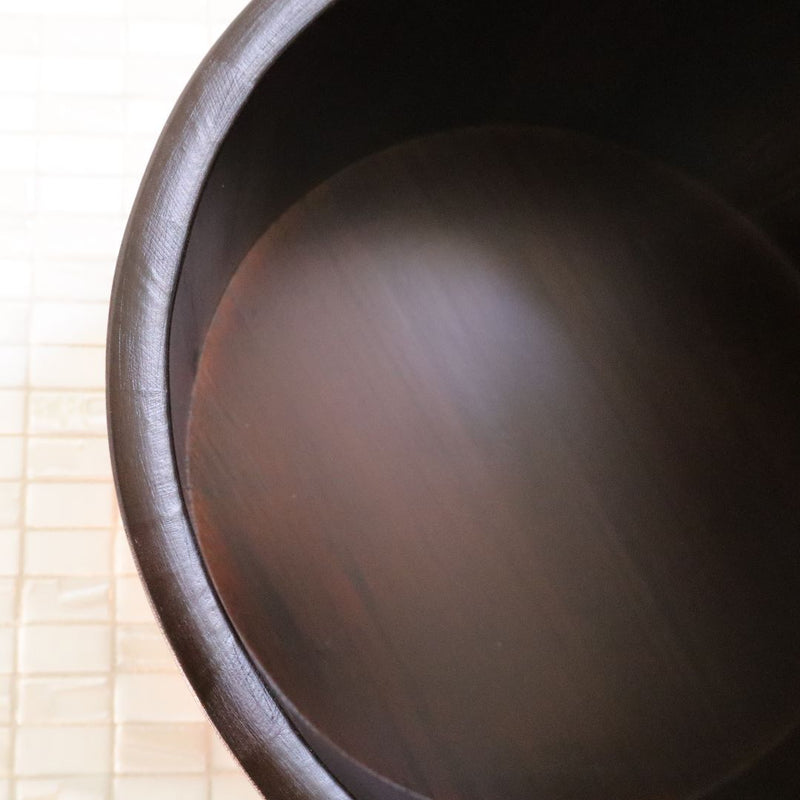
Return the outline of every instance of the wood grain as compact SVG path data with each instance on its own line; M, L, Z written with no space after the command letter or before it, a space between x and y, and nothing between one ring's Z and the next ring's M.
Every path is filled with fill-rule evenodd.
M674 172L622 149L564 132L506 125L418 139L363 161L315 189L272 227L247 256L220 302L200 358L190 417L188 495L196 532L209 573L236 631L297 725L339 779L366 800L381 800L401 786L423 797L474 800L690 798L748 767L788 733L800 713L800 561L797 557L800 526L800 280L787 260L766 237L712 194Z

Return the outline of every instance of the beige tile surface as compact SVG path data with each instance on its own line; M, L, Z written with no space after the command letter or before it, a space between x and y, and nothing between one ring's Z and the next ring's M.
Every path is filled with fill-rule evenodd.
M24 776L53 776L65 774L76 775L88 775L108 772L111 766L108 745L111 728L106 725L96 726L46 725L33 726L19 725L16 730L16 742L14 766L14 774Z
M137 576L115 503L107 446L104 392L104 350L108 301L116 257L129 207L156 139L178 95L208 47L245 3L239 0L0 0L0 581L0 800L255 800L258 796L205 718L156 623Z
M23 571L26 576L102 576L104 579L108 571L111 547L110 532L102 529L68 530L29 529L26 534ZM11 549L15 544L13 540L8 545ZM0 547L2 547L2 536L0 532Z
M205 723L189 724L124 724L117 726L115 746L115 769L118 773L159 774L187 774L206 773L208 765L208 738Z
M91 625L61 624L37 625L28 623L19 627L17 669L20 674L92 674L109 672L111 668L111 631L109 625Z
M136 776L117 777L114 784L115 800L141 800L145 798L149 800L207 800L208 794L207 781L203 778L191 776L183 776L173 777L165 776L156 778Z
M19 724L38 724L45 725L89 723L111 723L113 714L112 701L112 678L107 673L95 676L72 676L24 677L17 681L16 719Z

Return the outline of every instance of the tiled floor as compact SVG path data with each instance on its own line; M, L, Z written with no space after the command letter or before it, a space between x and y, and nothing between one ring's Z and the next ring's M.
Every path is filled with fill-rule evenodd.
M239 0L0 0L0 800L242 800L258 796L216 737L179 671L150 611L133 566L115 506L106 440L103 382L107 303L114 263L128 209L150 151L174 101L203 54L245 2Z

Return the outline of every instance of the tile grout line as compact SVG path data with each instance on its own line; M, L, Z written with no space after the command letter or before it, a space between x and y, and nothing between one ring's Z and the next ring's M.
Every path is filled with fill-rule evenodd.
M32 268L28 280L28 311L25 342L26 352L26 381L23 390L23 446L21 456L20 501L18 510L19 536L17 556L17 576L14 600L14 631L11 691L9 700L10 726L9 771L11 800L18 798L18 784L15 769L18 753L19 712L18 701L20 686L20 666L21 640L23 632L22 616L27 510L28 435L29 431L32 366L30 338L32 334L33 314L34 277ZM41 119L42 55L39 49L37 60L36 90L34 95L36 124L35 142L33 216L33 236L38 226L39 196L39 134ZM41 34L43 23L41 15L37 15L36 24ZM29 258L32 264L34 253L33 242L29 242Z

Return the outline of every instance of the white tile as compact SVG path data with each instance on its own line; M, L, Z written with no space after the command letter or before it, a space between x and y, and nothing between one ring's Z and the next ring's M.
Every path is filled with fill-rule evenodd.
M26 575L99 575L107 572L110 559L111 539L111 532L107 530L93 530L31 530L26 533L24 557L24 571Z
M153 774L200 773L205 771L207 758L206 745L206 728L204 724L194 723L192 724L124 724L118 726L115 744L115 771L122 773Z
M110 769L110 754L111 728L107 726L21 726L16 729L15 772L22 776L72 775L103 773Z
M46 14L42 19L42 42L44 50L49 54L80 55L118 55L125 50L126 31L123 19L92 16L77 16L73 13L69 15ZM68 11L64 7L58 11Z
M138 190L142 177L149 162L156 144L160 127L153 134L132 136L126 139L124 155L124 166L126 176L133 176L136 180L132 182L134 189ZM134 200L136 195L132 197L126 196L126 199ZM166 116L163 121L166 122Z
M0 527L5 528L15 527L19 524L21 516L21 501L22 495L21 488L21 484L17 482L0 482Z
M0 575L17 575L19 571L19 557L20 531L17 529L0 529Z
M8 725L11 721L11 696L13 688L13 678L9 675L0 676L0 725Z
M22 477L22 470L24 454L24 438L16 436L4 436L0 435L0 479L18 479Z
M2 295L5 300L19 299L26 300L31 297L33 281L33 267L29 261L21 259L14 260L1 257L7 252L4 245L0 249L0 275L2 275Z
M15 620L15 612L17 583L18 581L16 577L4 577L0 579L0 624L12 624Z
M247 4L247 0L209 0L209 12L212 16L229 18L231 21L242 11Z
M0 170L7 172L17 172L32 171L36 169L37 160L36 139L28 133L4 133L0 127Z
M43 678L19 678L17 690L17 722L21 724L52 724L105 723L111 722L112 714L112 702L111 681L109 676L77 677L54 676Z
M0 627L0 674L7 674L13 672L14 668L14 652L15 630L13 627Z
M70 0L69 12L78 17L88 16L92 18L117 17L124 13L125 0ZM58 13L64 13L65 7L62 0L38 0L41 6L42 11L49 14Z
M96 94L118 94L124 91L124 60L119 57L84 57L79 55L47 56L41 59L41 85L44 92L91 95Z
M206 719L201 709L199 702L192 692L185 677L179 673L170 674L117 674L114 693L115 722L202 722Z
M113 490L109 483L29 483L27 489L26 514L26 522L28 526L40 528L107 528L112 524Z
M27 383L28 348L24 346L8 345L0 345L0 388L21 388Z
M207 784L205 778L182 776L140 777L129 776L116 778L114 784L114 800L207 800Z
M106 435L106 419L105 396L101 391L71 391L67 392L39 391L31 391L29 401L29 433L38 435L45 434Z
M181 58L146 56L130 57L127 62L127 89L130 94L140 94L157 98L169 98L175 103L201 60L195 56L185 56Z
M130 216L134 203L138 194L139 187L141 180L141 174L137 174L134 178L126 177L123 198L123 208L124 206L126 216Z
M119 214L121 210L123 190L123 183L120 177L68 175L45 174L39 177L37 184L39 206L43 212L99 214Z
M115 627L116 643L116 669L121 672L175 671L178 667L176 659L161 629L155 624L144 624L132 625L120 624Z
M205 22L195 22L185 19L177 21L146 19L132 19L128 26L128 42L129 52L135 55L143 55L162 56L166 54L182 56L192 56L199 60L205 53L208 48L207 35Z
M33 296L38 300L50 300L93 301L102 302L107 310L113 278L113 260L109 258L104 261L92 262L50 261L36 264L33 273Z
M37 106L37 97L33 93L26 95L20 95L9 92L0 91L0 130L11 132L17 131L26 132L31 132L36 128Z
M211 800L263 800L263 796L258 792L252 783L244 774L238 773L231 774L213 775L211 781Z
M20 628L19 639L18 667L20 672L28 674L58 673L67 674L93 672L106 672L110 669L111 653L111 631L108 625L27 625Z
M129 98L126 104L126 127L128 134L143 135L151 152L155 144L155 138L164 126L172 109L172 104L169 99L142 96Z
M6 212L16 214L29 214L34 210L36 194L36 182L34 176L28 173L18 173L6 171L0 173L0 213Z
M100 389L104 386L105 374L105 352L103 347L87 346L59 346L37 345L31 348L31 385L35 388L61 388Z
M111 264L116 260L126 220L121 213L117 218L107 215L71 215L38 213L37 218L38 225L33 248L38 259L77 260L107 258Z
M216 730L212 728L210 732L211 736L211 769L215 772L240 772L242 769L231 753L229 749Z
M0 434L8 434L23 433L25 425L25 399L26 395L24 390L0 390Z
M230 15L226 14L222 15L218 13L213 13L209 18L208 25L209 47L218 40L230 25L235 18L235 15Z
M39 67L39 60L35 55L25 54L12 54L0 53L0 92L17 93L33 93L38 89Z
M41 48L41 27L39 19L35 16L29 15L15 15L5 14L0 25L0 53L35 53Z
M9 265L13 265L21 260L28 259L32 253L37 239L36 222L33 216L27 213L0 213L0 254L3 260L0 264L0 268L5 269ZM6 294L6 300L12 295Z
M31 331L31 340L37 344L90 345L105 345L106 330L108 317L108 306L103 303L36 302L33 307Z
M154 615L144 588L138 575L116 577L116 611L118 623L150 623L154 621Z
M137 575L137 570L136 565L130 544L124 530L118 529L114 535L114 570L115 574L120 576L127 575Z
M124 148L122 140L118 136L78 135L60 134L46 135L39 138L38 160L39 170L54 174L99 175L122 175Z
M8 766L10 761L11 741L11 732L9 728L3 725L0 729L0 775L4 776L8 774Z
M57 438L33 437L28 439L27 458L27 477L31 479L49 478L112 479L108 441L102 437Z
M191 19L198 17L198 5L197 0L170 0L166 2L162 0L128 0L128 13L130 17L150 19L157 18L166 18Z
M57 577L59 578L28 578L24 580L22 590L22 619L23 623L40 622L83 621L104 622L110 619L110 584L108 578Z
M93 135L124 132L125 124L124 113L125 101L122 95L89 96L70 94L45 94L39 100L40 108L39 113L42 129L47 131Z
M18 302L0 302L0 344L9 345L21 345L27 343L28 333L29 312L30 308L29 303L16 301Z
M77 778L73 777L64 777L41 779L24 779L16 781L16 800L107 800L107 779L103 776Z

